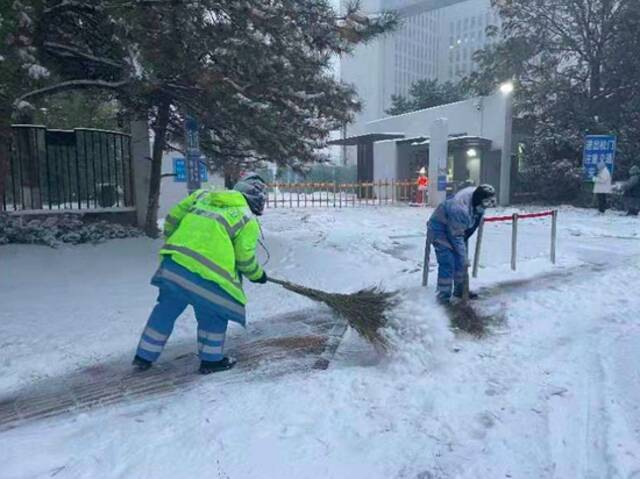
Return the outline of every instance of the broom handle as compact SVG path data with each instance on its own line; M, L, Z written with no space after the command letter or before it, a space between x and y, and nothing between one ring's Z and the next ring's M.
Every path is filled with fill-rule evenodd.
M465 249L466 253L465 266L464 276L463 289L463 302L468 302L469 298L469 266L468 241L465 241Z
M290 284L290 283L284 280L279 279L268 276L268 282L269 282L277 284L284 286L285 285Z

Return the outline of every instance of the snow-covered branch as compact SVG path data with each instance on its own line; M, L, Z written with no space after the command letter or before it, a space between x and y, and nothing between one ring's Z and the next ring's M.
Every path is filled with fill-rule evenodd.
M117 82L111 82L99 80L70 80L32 91L19 97L14 104L19 104L43 96L61 92L74 90L95 88L97 89L118 90L130 83L125 80Z
M59 55L76 57L95 63L107 65L114 68L120 69L124 68L122 64L106 57L98 57L90 53L81 51L78 49L70 46L52 42L45 42L43 46L47 49L49 53Z
M48 15L67 10L75 10L96 11L97 7L89 2L83 1L69 0L65 0L55 5L44 9L43 14Z

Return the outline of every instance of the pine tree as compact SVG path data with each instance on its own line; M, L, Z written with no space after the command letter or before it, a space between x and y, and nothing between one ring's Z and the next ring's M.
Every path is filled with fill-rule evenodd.
M468 85L478 93L486 93L505 80L516 80L516 111L519 116L533 120L534 138L528 150L529 171L537 183L533 186L541 192L546 185L553 185L555 189L546 191L548 197L562 200L574 198L581 188L580 171L584 134L618 134L617 174L624 174L635 158L640 141L640 126L637 106L640 102L640 57L637 53L640 42L640 2L626 0L550 0L543 2L524 0L492 0L502 19L501 41L475 54L481 69L470 77Z
M38 61L51 72L51 80L46 87L23 94L17 101L21 106L40 97L66 91L95 90L111 93L133 116L151 117L154 134L150 204L147 219L147 232L155 235L162 155L170 139L181 139L184 115L195 115L202 124L201 145L219 167L235 171L263 160L294 166L319 160L318 150L324 146L330 131L351 120L359 105L353 88L335 81L330 70L330 59L337 54L347 54L358 43L367 41L393 27L397 17L386 13L373 18L362 16L356 3L341 18L325 0L281 0L272 2L225 0L140 0L52 1L22 0L16 3L31 20L30 40Z
M467 93L461 84L455 84L451 82L447 82L441 83L433 79L424 79L416 82L411 85L408 98L400 95L392 95L392 107L386 111L387 114L396 115L437 106L462 100L468 96Z
M6 184L5 179L9 173L10 151L12 138L11 131L11 125L12 121L28 123L32 117L33 110L26 105L14 116L13 101L22 89L37 85L38 81L45 72L36 66L27 34L30 27L30 19L19 10L12 8L20 5L18 1L8 0L0 0L0 45L0 200L4 197ZM0 201L0 210L5 206Z

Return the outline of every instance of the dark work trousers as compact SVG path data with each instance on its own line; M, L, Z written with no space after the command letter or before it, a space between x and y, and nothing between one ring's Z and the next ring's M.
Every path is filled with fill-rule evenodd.
M606 211L607 207L607 194L605 193L598 193L596 194L597 202L597 206L600 213L604 213Z

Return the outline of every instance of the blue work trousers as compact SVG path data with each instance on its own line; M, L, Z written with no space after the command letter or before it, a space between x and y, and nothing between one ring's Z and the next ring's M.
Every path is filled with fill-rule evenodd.
M176 320L189 304L186 298L180 294L179 290L160 287L157 303L150 316L141 337L136 354L145 359L152 362L158 359L173 329ZM223 350L228 321L216 314L212 309L194 304L193 306L198 325L198 350L200 359L206 361L218 361L223 359Z
M461 291L464 283L465 270L464 259L454 253L453 249L436 242L433 245L436 253L438 264L437 295L439 299L449 299L453 291L454 283L456 290Z

